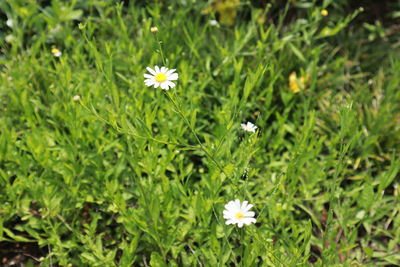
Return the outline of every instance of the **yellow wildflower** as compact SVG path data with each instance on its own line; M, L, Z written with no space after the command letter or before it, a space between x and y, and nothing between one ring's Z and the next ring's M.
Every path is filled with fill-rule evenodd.
M328 12L326 9L322 9L324 10L320 10L322 11L320 12L322 16L328 16L329 13Z
M240 0L216 0L212 5L212 6L202 11L202 14L208 14L212 12L216 12L218 14L220 23L228 26L232 26L234 23L237 15L237 11L240 5Z
M305 89L305 84L306 80L304 77L300 77L298 80L296 72L292 72L289 77L289 85L290 89L293 93L297 93Z

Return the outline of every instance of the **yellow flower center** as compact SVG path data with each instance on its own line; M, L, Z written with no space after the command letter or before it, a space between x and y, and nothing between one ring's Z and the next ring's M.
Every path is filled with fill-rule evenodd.
M160 73L155 75L155 80L158 82L163 82L167 80L167 76L163 73Z
M244 214L241 212L237 212L235 215L236 219L243 219L244 218Z

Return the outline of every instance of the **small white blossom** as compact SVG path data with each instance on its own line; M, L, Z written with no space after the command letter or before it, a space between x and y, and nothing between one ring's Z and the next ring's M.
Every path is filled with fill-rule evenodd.
M16 39L14 35L10 34L5 37L5 41L8 43L11 43Z
M228 202L225 206L225 210L223 211L224 219L226 219L226 223L227 225L232 224L237 224L239 228L243 227L243 225L249 225L252 223L256 223L256 219L254 218L255 214L254 212L249 210L254 206L252 204L248 204L248 201L243 201L243 203L240 203L240 200L236 199L236 200Z
M154 86L154 88L158 88L159 87L164 90L169 90L169 88L171 88L175 87L175 83L171 82L178 79L178 73L175 73L175 69L169 69L165 67L161 67L155 66L153 70L149 67L145 68L152 74L144 74L144 77L147 79L144 81L146 86L151 87L149 86Z
M81 97L78 95L76 95L73 97L73 101L76 102L80 101Z
M152 32L150 33L157 33L158 32L158 28L156 27L151 27L150 31Z
M12 19L7 19L6 24L8 27L12 28L14 24Z
M244 124L241 124L242 129L248 132L252 132L254 133L258 127L252 123L251 122L247 122L247 124L243 123Z
M209 23L211 26L219 26L219 24L217 20L210 20Z
M55 48L52 48L51 53L52 51L52 53L55 57L59 57L63 54L62 53L59 49Z

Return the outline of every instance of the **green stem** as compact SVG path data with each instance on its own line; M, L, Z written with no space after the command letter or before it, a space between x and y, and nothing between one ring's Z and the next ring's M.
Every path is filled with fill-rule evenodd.
M243 265L244 255L244 241L243 243L244 235L244 228L241 228L240 231L240 239L241 253L240 266L245 266Z
M155 38L158 45L160 54L163 62L164 66L167 66L166 60L162 49L161 42L160 43L159 39L157 35L157 33L153 34L155 35Z
M217 222L223 229L224 237L229 248L231 253L233 256L233 260L235 264L235 266L239 266L238 265L235 255L226 233L226 229L224 225L222 224L218 218L217 214L215 210L214 204L211 205L211 206L215 217L217 221Z
M198 146L188 144L184 144L171 142L163 141L150 136L142 136L135 133L130 130L129 131L125 129L121 128L121 127L114 123L114 124L107 120L97 113L93 106L92 109L88 108L86 105L81 102L80 103L80 104L83 108L94 116L99 120L105 123L110 126L119 133L126 134L131 136L135 138L146 139L144 140L149 140L166 145L170 145L178 147L179 149L190 150L197 150Z
M175 101L170 95L167 91L164 91L170 102L174 105L175 109L182 118L187 125L194 136L196 140L199 145L201 150L205 153L208 158L210 158L220 171L225 174L225 176L229 177L228 176L224 171L222 167L216 160L208 151L203 144L199 138L197 134L193 128L190 123L185 116L182 111L179 107Z
M153 228L155 233L155 237L154 238L165 262L166 262L166 257L167 255L162 244L163 244L162 240L161 239L160 234L158 230L158 222L154 220L152 216L148 216L150 217L151 224ZM145 203L145 208L147 209L147 213L151 215L151 211L149 206L148 203L150 203L148 199L146 198L146 194L144 189L143 186L139 180L138 178L136 183L139 187L139 190Z

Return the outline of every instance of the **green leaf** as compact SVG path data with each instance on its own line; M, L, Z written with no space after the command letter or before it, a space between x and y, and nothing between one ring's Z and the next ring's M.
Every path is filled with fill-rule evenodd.
M31 240L22 236L18 235L16 235L11 231L8 229L3 227L2 229L6 234L7 235L12 239L16 241L23 242L34 242L34 240Z
M165 267L167 266L164 261L162 257L159 253L155 252L154 251L151 255L150 264L151 267Z
M374 202L375 200L375 196L374 192L373 185L369 183L365 184L364 183L364 188L363 188L359 202L360 205L367 210L369 210Z
M83 13L83 11L81 10L74 10L69 12L64 15L65 20L79 20L81 17Z
M390 166L389 170L385 172L380 175L378 180L379 182L379 190L377 191L381 192L387 188L393 181L399 172L400 166L400 159L395 159L393 156L392 158L392 163Z
M296 47L291 43L289 42L288 44L291 49L294 53L302 62L306 62L306 60L302 52Z

